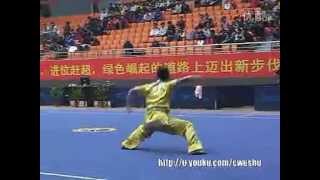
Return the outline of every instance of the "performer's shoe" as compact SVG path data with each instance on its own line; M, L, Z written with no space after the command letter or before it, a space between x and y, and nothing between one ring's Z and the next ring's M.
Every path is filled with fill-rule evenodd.
M189 153L191 155L199 155L208 154L202 149L197 149L199 150L195 150Z
M133 148L131 149L124 146L121 146L121 149L126 150L135 150L137 148Z

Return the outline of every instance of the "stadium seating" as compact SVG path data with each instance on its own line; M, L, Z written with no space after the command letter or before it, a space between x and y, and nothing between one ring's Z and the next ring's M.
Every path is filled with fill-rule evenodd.
M100 36L98 39L100 41L100 45L91 47L90 51L113 49L121 49L125 40L129 40L135 48L143 48L150 47L151 43L155 40L163 42L169 46L177 46L194 45L196 42L188 40L179 41L165 42L166 38L164 37L149 37L149 33L152 26L152 22L144 22L142 23L130 23L129 27L124 29L116 30L112 30L110 34ZM231 10L223 10L221 6L218 5L205 7L192 8L192 12L187 14L172 15L169 11L164 12L164 20L158 22L159 25L162 22L172 21L174 25L181 15L183 16L186 22L186 32L191 32L199 22L200 18L198 15L208 13L210 17L212 17L216 26L213 28L216 32L220 31L220 19L222 16L226 16L227 20L230 21L235 17L242 14L248 10L252 9L250 3L242 3L241 0L235 0L237 5L237 9ZM53 22L59 27L61 32L66 21L69 21L71 23L71 27L74 28L78 25L83 24L86 20L88 16L93 16L90 14L81 14L83 15L66 16L45 18L41 18L40 21L41 24ZM204 51L204 49L199 50L199 48L179 48L161 51L156 50L148 53L163 53L174 54L183 50L192 51ZM120 2L131 2L134 0L123 0ZM89 56L97 54L95 53L88 53ZM259 7L254 9L260 9Z

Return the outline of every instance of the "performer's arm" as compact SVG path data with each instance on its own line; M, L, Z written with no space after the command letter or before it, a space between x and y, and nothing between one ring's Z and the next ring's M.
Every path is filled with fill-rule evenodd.
M201 78L201 76L199 75L187 75L189 76L180 77L182 78L175 79L176 84L179 83L185 82L189 80L192 80Z
M158 80L158 81L150 85L146 85L136 86L128 91L128 93L126 103L126 107L128 112L131 112L131 106L130 108L131 102L130 102L132 94L132 93L136 91L142 93L140 94L146 95L149 91L152 88L160 83L160 80Z

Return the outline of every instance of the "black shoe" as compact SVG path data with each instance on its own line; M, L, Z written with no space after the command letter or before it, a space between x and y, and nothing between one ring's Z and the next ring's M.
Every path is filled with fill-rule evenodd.
M126 150L135 150L135 148L131 149L124 146L121 146L121 149Z
M188 154L195 155L200 155L207 154L203 149L200 149L193 151Z

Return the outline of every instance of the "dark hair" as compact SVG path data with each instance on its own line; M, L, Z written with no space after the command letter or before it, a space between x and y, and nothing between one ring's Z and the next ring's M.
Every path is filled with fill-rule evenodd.
M164 81L169 80L170 76L169 70L167 66L160 66L159 68L158 66L157 73L157 77L162 81Z

